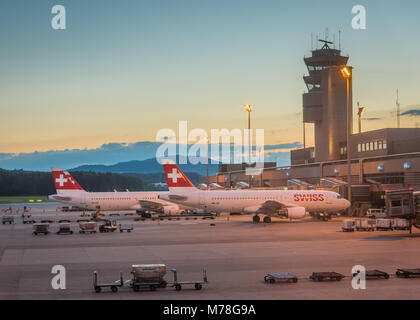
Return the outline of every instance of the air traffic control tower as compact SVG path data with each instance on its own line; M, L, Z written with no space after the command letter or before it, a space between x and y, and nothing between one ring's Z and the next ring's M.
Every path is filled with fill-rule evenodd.
M344 159L347 157L346 152L346 146L347 140L346 136L347 124L347 83L341 72L341 68L346 65L349 58L345 56L341 55L341 51L329 47L334 43L324 40L318 40L323 43L323 47L312 51L312 56L304 58L309 74L303 78L309 92L303 93L303 123L314 123L314 159L311 160L317 162ZM352 115L352 78L350 78L349 85L349 101ZM351 133L353 132L351 123Z

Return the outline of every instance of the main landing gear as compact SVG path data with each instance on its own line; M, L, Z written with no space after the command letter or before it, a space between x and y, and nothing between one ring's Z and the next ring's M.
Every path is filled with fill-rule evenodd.
M260 217L258 215L254 215L253 218L253 222L255 223L259 223L260 221ZM263 218L263 222L266 223L271 223L271 217L267 216L266 216Z

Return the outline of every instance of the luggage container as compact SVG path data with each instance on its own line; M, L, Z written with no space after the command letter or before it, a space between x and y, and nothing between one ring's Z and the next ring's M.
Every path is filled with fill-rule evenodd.
M374 231L375 229L375 221L366 219L356 219L355 222L355 226L357 231Z
M37 223L33 224L33 235L36 235L41 234L41 233L46 235L49 234L49 224L47 223Z
M132 265L132 272L133 278L130 284L134 291L138 291L142 288L148 288L152 291L156 290L157 287L164 288L167 286L167 282L163 279L166 273L166 265L162 264L146 264L144 265Z
M354 231L355 223L353 220L343 220L342 223L342 228L343 232L352 232Z
M73 234L73 231L71 229L71 224L66 222L67 223L61 222L63 223L59 223L59 230L55 233L59 235L62 234Z
M79 232L80 234L89 233L96 233L97 225L97 223L93 221L88 221L90 222L85 222L79 223L79 228L80 228Z
M120 232L128 231L126 232L131 232L133 229L133 225L131 224L120 224L118 225Z
M4 215L2 218L2 224L14 224L14 217L12 216Z
M345 276L339 273L335 272L313 272L311 276L309 278L313 280L314 281L339 281L345 277Z
M417 269L397 269L396 274L397 277L408 278L416 278L420 277L420 268L415 268Z
M374 269L376 270L367 270L366 273L366 280L375 279L389 279L389 274L383 271L378 270ZM357 276L359 273L358 271L357 273L353 273L353 277Z
M409 222L407 219L395 218L396 219L392 219L392 228L395 230L409 230L410 228Z
M296 283L298 282L298 278L296 276L289 273L270 273L265 276L264 277L264 282L267 283L273 284L277 282L290 283Z
M384 219L380 218L382 219L376 219L376 230L381 231L393 230L392 229L392 220L390 219Z

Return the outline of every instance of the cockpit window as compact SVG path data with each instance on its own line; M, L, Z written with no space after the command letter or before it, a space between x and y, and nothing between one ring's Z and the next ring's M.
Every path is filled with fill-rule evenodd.
M341 195L337 195L337 199L342 199Z

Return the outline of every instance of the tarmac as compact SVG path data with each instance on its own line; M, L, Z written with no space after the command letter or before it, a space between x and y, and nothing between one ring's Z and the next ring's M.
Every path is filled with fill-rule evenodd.
M50 227L51 234L34 236L32 232L33 225L23 224L19 214L15 214L15 225L0 225L0 299L148 299L171 300L215 299L222 300L245 299L249 300L266 299L420 299L420 279L405 279L395 277L396 268L420 268L420 230L414 229L412 235L405 231L343 232L341 228L342 218L335 218L330 221L319 221L308 217L300 221L276 219L270 224L251 223L252 216L230 216L218 217L214 220L190 219L155 221L135 221L133 216L112 217L124 224L133 224L134 230L130 233L111 233L79 234L79 227L76 221L80 216L80 212L65 213L56 211L57 204L30 204L35 221L47 218L55 220L72 219L71 227L74 233L70 235L55 235L59 223L52 223ZM173 282L171 268L177 269L179 280L202 280L202 269L206 269L209 282L199 291L190 286L178 291L171 287L148 291L133 292L129 287L122 287L116 294L105 289L100 294L93 291L93 271L97 270L99 282L111 282L119 279L120 271L126 281L131 278L131 265L163 263L167 266L166 281ZM367 280L366 289L353 290L351 283L352 268L359 264L369 269L378 269L389 273L391 277L386 280ZM265 274L274 272L279 273L289 272L300 278L297 283L285 283L267 284L263 281ZM343 280L331 282L316 282L309 279L312 272L332 271L341 273L346 276ZM53 289L52 282L54 275L51 268L56 265L62 265L65 269L66 289ZM2 204L0 211L10 206Z

